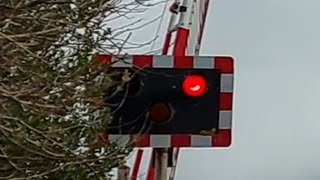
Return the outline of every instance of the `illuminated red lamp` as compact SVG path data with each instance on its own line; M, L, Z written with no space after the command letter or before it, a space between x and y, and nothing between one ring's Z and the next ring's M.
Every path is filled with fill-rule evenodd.
M201 75L196 74L193 74L189 75L184 79L182 88L185 94L193 97L197 97L202 96L205 92L207 88L207 81L205 77Z

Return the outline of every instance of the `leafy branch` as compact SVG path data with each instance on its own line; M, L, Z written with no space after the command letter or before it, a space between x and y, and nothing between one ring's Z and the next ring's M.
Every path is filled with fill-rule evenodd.
M66 0L9 0L0 2L0 179L108 179L112 168L117 167L130 152L139 135L133 137L127 146L123 147L114 142L97 143L97 138L99 134L103 133L112 119L112 113L104 101L106 92L115 84L120 84L125 89L125 85L132 77L124 72L111 72L106 64L93 65L92 61L97 53L110 53L116 56L125 55L125 50L142 47L153 42L139 43L130 42L131 32L151 24L142 19L123 25L116 26L111 23L121 18L132 19L136 13L140 13L151 7L163 2L144 1L98 0L80 0L76 1ZM119 75L124 78L117 81Z

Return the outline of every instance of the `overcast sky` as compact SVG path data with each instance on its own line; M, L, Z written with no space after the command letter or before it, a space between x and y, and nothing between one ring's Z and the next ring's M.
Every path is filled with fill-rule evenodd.
M319 103L320 81L320 0L213 0L210 5L201 52L202 55L231 55L235 58L236 64L234 119L233 144L231 148L220 150L187 149L183 150L179 159L176 180L320 180L320 107ZM156 24L135 34L134 38L144 40L154 35ZM161 12L163 7L159 6L156 10L152 10L153 14ZM164 21L161 33L165 32L167 25L167 20Z

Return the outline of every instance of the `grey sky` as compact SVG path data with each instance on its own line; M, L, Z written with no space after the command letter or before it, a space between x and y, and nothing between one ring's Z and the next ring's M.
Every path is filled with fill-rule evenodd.
M319 98L320 86L320 70L320 24L318 20L320 16L320 1L316 0L215 0L211 4L208 20L205 31L202 54L229 54L235 56L236 66L236 85L234 113L234 137L233 146L227 150L184 150L181 156L176 180L190 180L194 179L209 180L217 179L222 180L255 180L260 179L267 180L304 179L320 179L320 142L319 138L320 132Z
M318 19L320 15L320 0L215 0L211 2L202 47L201 55L218 55L225 54L234 56L236 63L236 76L234 118L234 137L233 146L229 149L218 150L206 149L187 149L182 151L179 161L176 180L310 180L320 180L320 113L319 99L320 85L319 79L320 75L320 23ZM138 32L134 39L147 40L146 34L153 35L155 25ZM162 12L161 6L151 13ZM165 22L161 32L165 32L167 26Z

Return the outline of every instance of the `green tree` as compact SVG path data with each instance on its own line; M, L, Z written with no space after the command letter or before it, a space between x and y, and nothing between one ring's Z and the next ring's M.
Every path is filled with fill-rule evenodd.
M97 53L104 52L115 54L122 53L128 38L120 38L134 23L120 27L111 28L110 22L122 16L142 11L148 7L139 1L129 1L125 3L118 0L2 0L0 4L0 179L107 179L111 169L118 166L131 150L130 145L122 148L113 142L103 143L98 143L97 138L105 129L113 117L104 103L104 95L116 82L112 79L118 73L112 74L105 64L93 65L92 60Z

